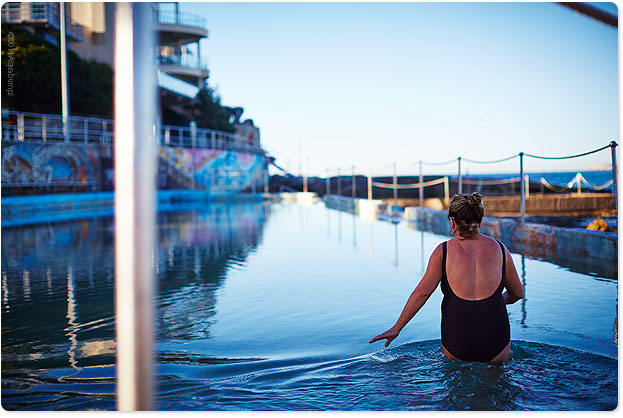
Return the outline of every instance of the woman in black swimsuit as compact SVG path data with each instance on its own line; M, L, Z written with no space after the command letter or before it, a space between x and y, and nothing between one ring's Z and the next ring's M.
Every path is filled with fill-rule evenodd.
M484 211L482 197L478 192L470 195L455 195L449 207L449 217L453 231L456 237L437 246L430 258L426 272L418 285L412 293L395 325L387 331L373 338L370 343L386 338L386 347L397 337L402 329L423 306L440 282L443 294L441 330L443 353L452 360L491 362L502 362L510 359L510 330L506 306L523 298L523 289L508 249L499 241L480 233Z

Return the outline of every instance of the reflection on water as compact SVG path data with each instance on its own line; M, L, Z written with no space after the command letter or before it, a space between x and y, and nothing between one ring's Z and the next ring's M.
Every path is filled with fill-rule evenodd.
M388 350L366 342L393 323L425 269L428 257L445 237L399 224L366 221L354 215L326 209L321 205L305 206L279 204L249 203L169 208L158 215L158 240L151 257L158 286L156 301L157 351L157 408L216 410L342 409L355 410L449 409L514 410L519 409L570 410L612 409L616 404L616 311L617 283L606 276L587 275L513 252L527 298L509 307L513 345L513 362L502 366L449 362L441 354L439 334L441 292L437 291ZM2 405L7 409L115 409L115 361L113 302L113 222L109 217L53 224L2 229Z
M95 218L57 224L2 229L2 405L8 409L114 409L114 373L115 353L113 307L113 223L111 218ZM262 229L269 212L268 205L212 205L202 212L167 212L159 214L159 240L154 252L154 269L159 280L158 331L160 339L188 339L192 335L206 338L210 314L204 307L214 311L215 293L232 265L241 264L261 241Z
M261 243L264 225L269 212L269 206L262 204L254 205L213 205L208 212L174 212L159 214L159 243L154 259L155 268L160 289L158 298L157 341L172 340L185 341L210 337L211 318L215 313L218 292L227 276L228 270L242 268L245 264L247 259Z

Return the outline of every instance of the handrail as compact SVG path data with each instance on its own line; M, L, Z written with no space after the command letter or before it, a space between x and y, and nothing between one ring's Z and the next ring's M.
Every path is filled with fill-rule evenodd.
M157 23L164 24L175 24L187 26L191 26L203 28L205 29L206 25L206 19L202 16L190 13L185 12L181 12L157 10L154 19Z
M28 3L28 7L23 8L21 3L6 3L2 5L2 14L1 19L2 23L15 23L19 24L25 22L31 22L36 23L41 22L49 24L57 30L60 30L60 16L58 3L32 2L34 3ZM84 40L84 28L69 16L66 16L67 35L71 36L80 41Z
M188 126L162 125L160 129L160 146L169 146L187 148L202 148L238 151L259 154L265 153L257 140L252 142L247 138L237 134L205 128L192 128ZM2 142L43 141L64 141L62 115L45 114L7 110L3 113L2 130ZM69 116L67 129L69 142L97 143L102 145L111 144L114 139L114 121L109 119L75 116Z

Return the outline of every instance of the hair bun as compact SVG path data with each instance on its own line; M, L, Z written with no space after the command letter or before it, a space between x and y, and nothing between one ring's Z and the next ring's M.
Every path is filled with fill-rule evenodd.
M477 207L482 205L482 196L477 192L475 192L467 196L467 200L470 206Z

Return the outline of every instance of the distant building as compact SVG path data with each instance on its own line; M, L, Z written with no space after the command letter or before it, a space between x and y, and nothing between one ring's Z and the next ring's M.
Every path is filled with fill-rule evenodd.
M261 147L259 130L250 119L241 120L243 108L231 108L230 121L235 127L235 134L197 127L196 118L199 111L197 94L205 87L209 73L206 58L201 56L200 41L208 36L205 19L197 15L180 12L178 3L153 3L152 16L158 39L153 56L159 86L161 131L158 168L159 188L199 188L221 191L255 190L266 182L270 160ZM91 190L110 190L114 179L111 149L114 121L91 118L70 117L68 134L63 133L63 123L60 115L28 114L10 109L3 109L3 136L2 193L21 193L25 190L53 189L58 191L64 188L87 187ZM59 46L61 4L65 7L67 47L83 58L108 64L114 71L115 16L116 4L100 2L50 3L24 3L3 3L1 10L3 24L15 24ZM61 153L58 158L48 152L47 144L41 144L37 151L21 152L25 137L32 141L63 140L62 145L78 156L74 162ZM87 148L90 154L88 158L76 152ZM91 157L100 162L94 165L85 163ZM59 170L46 171L46 164Z

